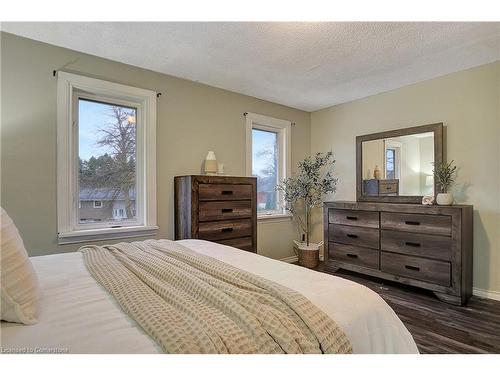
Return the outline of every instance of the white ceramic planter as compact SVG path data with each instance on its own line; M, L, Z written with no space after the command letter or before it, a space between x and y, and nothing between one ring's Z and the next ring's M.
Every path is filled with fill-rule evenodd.
M452 205L453 203L453 195L450 193L438 193L436 199L436 203L439 205Z

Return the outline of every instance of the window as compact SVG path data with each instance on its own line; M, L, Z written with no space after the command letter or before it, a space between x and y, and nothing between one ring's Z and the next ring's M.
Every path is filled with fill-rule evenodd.
M246 118L246 143L247 175L249 175L257 177L257 210L259 218L283 216L285 214L280 194L275 189L276 185L289 176L290 164L290 134L291 122L251 113L247 113Z
M391 148L387 148L386 151L386 179L395 179L395 162L396 154L395 149Z
M400 141L390 140L385 140L384 143L385 153L384 157L385 157L384 171L386 179L401 179L402 144ZM401 180L400 182L400 190L401 188Z
M87 200L94 199L93 208L103 208L102 200L94 200L97 198L102 199L111 204L119 202L125 205L127 214L118 216L120 223L116 223L116 218L106 213L98 212L91 212L79 210L78 219L80 224L85 223L88 227L92 222L105 221L112 224L129 225L137 224L137 217L131 213L136 200L137 182L137 157L136 153L137 133L136 122L138 107L120 105L102 101L96 101L96 99L106 100L103 98L98 98L75 92L75 101L77 101L75 111L76 122L78 129L78 145L79 169L78 176L79 198Z
M117 238L151 235L156 234L156 191L155 142L156 96L154 92L63 72L58 72L58 221L59 243L83 242L94 239Z

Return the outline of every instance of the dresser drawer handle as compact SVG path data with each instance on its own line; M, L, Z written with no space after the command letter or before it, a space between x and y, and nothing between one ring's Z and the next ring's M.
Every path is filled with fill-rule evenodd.
M420 225L420 222L416 221L405 221L405 224L408 225L412 225L416 226Z
M354 234L346 234L347 237L352 238L358 238L358 236Z
M405 242L405 245L411 247L420 247L421 245L420 243L410 242Z
M223 195L232 195L233 193L233 191L231 190L222 190L221 193Z
M232 213L233 211L233 209L231 208L222 208L221 211L223 213Z
M358 258L358 255L349 253L347 253L346 256L352 258Z
M358 220L358 218L354 216L346 216L346 219L349 220L354 220L352 221Z
M221 232L225 233L226 232L232 232L233 230L233 228L223 228L222 227Z
M390 190L393 188L390 186L386 186L386 190Z
M415 266L409 265L405 265L405 268L409 270L416 271L420 271L420 268Z

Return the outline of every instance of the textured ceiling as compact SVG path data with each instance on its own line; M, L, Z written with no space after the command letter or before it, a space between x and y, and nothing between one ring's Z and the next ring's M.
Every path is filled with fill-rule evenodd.
M360 98L500 59L500 23L375 23L371 22L353 23L178 23L107 23L2 23L2 30L33 39L152 70L226 89L304 110L311 111Z

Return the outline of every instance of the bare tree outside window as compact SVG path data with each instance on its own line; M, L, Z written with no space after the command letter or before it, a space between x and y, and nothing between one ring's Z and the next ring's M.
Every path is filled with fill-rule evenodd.
M80 155L79 166L80 206L79 213L80 223L126 221L131 221L135 220L136 201L136 109L112 104L94 102L79 98L79 141ZM86 202L100 199L103 203L102 209L96 211L91 209Z

